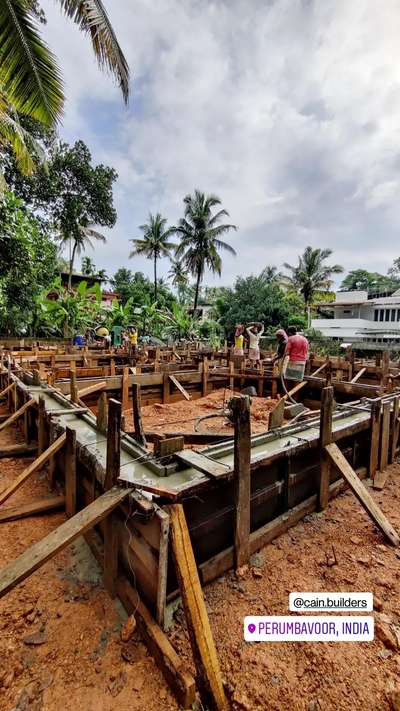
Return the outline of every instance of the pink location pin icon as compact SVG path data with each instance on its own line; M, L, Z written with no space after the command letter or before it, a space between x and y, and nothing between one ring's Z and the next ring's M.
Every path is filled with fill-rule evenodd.
M253 623L249 623L248 626L248 630L250 633L254 633L256 629L256 625Z

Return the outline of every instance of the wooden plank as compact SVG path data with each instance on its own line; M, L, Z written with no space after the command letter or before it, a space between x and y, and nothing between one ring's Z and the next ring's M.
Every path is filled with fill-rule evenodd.
M382 410L381 444L380 449L380 465L379 467L382 472L388 467L389 449L390 425L391 402L389 401L383 403Z
M182 505L169 506L172 548L175 562L177 575L196 669L197 682L202 704L214 711L227 711L229 707L224 691L219 663L203 595L185 516Z
M370 440L370 447L368 471L370 477L373 478L378 468L381 420L381 401L378 399L373 402L371 408L371 417Z
M0 394L0 398L2 398L10 392L11 390L15 388L15 382L11 382Z
M66 514L68 518L76 514L77 507L77 479L76 456L76 432L73 428L66 427L66 440L65 463L65 486Z
M16 444L12 445L4 446L0 449L0 458L11 458L24 457L26 456L31 457L37 454L38 450L37 446L34 442L28 445L24 444Z
M248 563L250 555L249 543L250 529L250 493L251 489L250 474L251 446L250 401L249 396L234 396L231 401L234 423L234 460L235 482L235 532L234 536L235 566L239 568Z
M326 445L326 449L334 464L348 483L351 489L374 522L393 545L397 546L400 542L399 536L375 502L366 488L360 481L355 472L347 461L337 445L335 443Z
M171 381L175 386L182 394L187 401L191 400L191 396L189 394L181 384L175 377L174 375L170 374L168 376Z
M58 495L49 495L15 507L6 507L0 511L0 522L6 522L44 513L64 508L65 504L65 497Z
M7 564L0 572L0 598L29 576L50 559L90 528L95 525L106 516L131 493L132 489L115 487L105 493L84 509L62 524L40 541L30 547L15 560Z
M37 426L38 432L38 454L40 455L46 448L45 444L46 434L45 428L46 414L46 409L45 400L43 395L39 395L38 412L38 422Z
M91 386L89 386L80 390L78 390L78 399L81 399L86 396L97 392L104 389L107 385L106 381L102 381L99 383L97 383Z
M222 464L215 460L211 460L211 459L194 450L184 450L175 454L176 458L185 464L192 467L201 472L214 478L217 478L229 472L230 468Z
M281 427L283 425L286 396L283 396L277 403L273 409L269 414L268 423L268 431Z
M54 442L18 476L7 488L0 492L0 505L4 503L13 493L19 489L22 485L33 473L39 469L57 452L63 447L66 441L66 434L64 433Z
M320 436L319 440L321 449L320 468L320 479L318 505L319 511L323 510L327 507L329 498L329 490L331 466L331 461L325 450L325 445L329 444L332 440L332 431L333 399L334 391L332 386L324 388L322 394L320 416Z
M120 471L121 430L121 403L111 398L108 404L108 418L107 441L106 468L104 487L106 491L115 485L118 479Z
M76 374L75 370L71 369L70 376L70 393L65 397L68 399L72 402L78 402L78 391L76 379Z
M358 381L366 371L366 367L362 367L357 373L350 381L352 383L354 383Z
M125 577L120 576L117 581L117 594L129 615L134 612L139 631L145 643L183 709L191 708L195 700L196 691L194 679L183 665L182 659L177 653L138 595L136 591Z
M208 392L208 377L209 367L208 358L204 357L203 361L202 374L202 395L203 397L207 396Z
M4 429L18 420L31 406L35 404L35 400L32 398L25 403L15 412L4 422L0 424L0 432L4 430Z
M233 433L221 432L217 433L213 432L166 432L164 430L162 434L165 438L182 437L185 444L207 444L218 443L222 441L227 441L233 438ZM147 442L154 442L159 439L160 433L153 431L145 431L145 435ZM129 431L128 434L132 434Z

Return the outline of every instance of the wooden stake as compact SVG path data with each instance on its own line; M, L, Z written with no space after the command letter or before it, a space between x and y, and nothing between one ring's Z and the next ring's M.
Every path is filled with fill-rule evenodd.
M228 704L223 687L219 663L204 600L188 529L182 504L169 507L172 548L176 566L176 570L197 674L197 683L203 705L213 711L227 711Z
M166 371L163 375L163 387L162 400L163 404L165 404L169 402L170 396L170 383L169 376L167 372Z
M139 383L133 383L132 386L133 416L135 439L146 448L146 441L142 422L141 413L141 389Z
M122 399L122 412L128 411L129 407L129 367L125 366L123 369L122 380L122 385L121 389L122 391L121 395Z
M77 482L76 459L76 431L66 426L66 440L65 463L65 492L66 512L67 518L75 515L77 508Z
M39 455L44 451L45 447L45 435L46 437L45 427L46 409L44 396L42 395L39 396L38 411L38 453Z
M321 449L320 468L320 482L318 504L319 511L327 507L329 499L329 491L331 464L330 459L325 450L325 445L329 444L332 440L332 422L334 389L330 386L324 388L322 392L320 418L320 445Z
M372 403L371 410L370 446L368 473L371 478L373 478L378 468L379 454L380 431L381 417L381 400L377 399Z
M367 489L362 483L336 444L332 443L325 447L333 463L338 469L347 482L359 501L375 523L393 545L398 546L400 542L400 539L397 533L373 499Z
M208 373L209 369L208 358L204 357L203 361L202 378L202 397L207 396L208 392Z
M391 401L383 402L382 413L381 443L380 452L380 469L382 472L388 467L389 449L390 421Z
M70 375L70 398L71 402L76 403L77 403L79 398L78 393L78 391L76 379L76 372L75 370L71 370Z
M118 575L118 530L117 526L118 520L116 512L112 511L106 518L104 524L104 575L103 573L104 584L112 600L116 597L116 583Z
M105 433L107 431L108 413L108 404L107 395L104 391L100 396L98 400L96 422L97 420L97 427L100 431Z
M111 489L116 483L118 479L120 471L120 456L121 434L121 403L114 399L110 399L108 405L108 418L107 441L106 472L104 487L105 491Z
M250 552L249 544L250 528L250 495L251 485L250 476L251 442L250 401L249 396L235 396L231 401L231 408L233 413L234 427L234 460L235 482L235 534L234 538L235 560L235 567L238 568L248 563Z
M168 376L171 381L180 392L187 401L191 400L191 396L189 394L177 379L172 374L168 374L170 375Z

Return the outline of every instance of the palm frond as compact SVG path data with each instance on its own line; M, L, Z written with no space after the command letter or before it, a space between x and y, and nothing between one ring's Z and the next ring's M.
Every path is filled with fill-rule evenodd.
M121 89L126 104L129 98L129 68L125 57L119 44L105 8L101 0L59 0L62 9L82 30L90 35L94 52L100 67L109 71L116 79Z
M24 0L1 0L0 5L0 84L7 99L19 111L49 126L61 118L64 98L61 76L54 56L47 46L39 36L34 18L29 9L29 4Z

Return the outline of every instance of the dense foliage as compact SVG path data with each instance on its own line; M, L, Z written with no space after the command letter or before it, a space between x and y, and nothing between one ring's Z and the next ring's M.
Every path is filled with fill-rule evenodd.
M50 285L54 277L57 263L57 249L42 226L28 210L24 209L22 201L12 193L5 193L0 200L0 332L7 333L30 332L34 322L33 304L43 288Z

